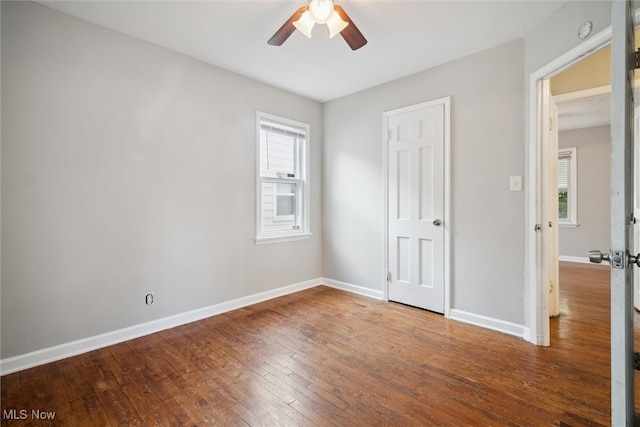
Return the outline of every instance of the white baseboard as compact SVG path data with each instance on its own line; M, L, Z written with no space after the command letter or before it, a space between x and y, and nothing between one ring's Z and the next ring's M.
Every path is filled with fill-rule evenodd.
M477 314L471 313L456 309L450 309L450 318L459 321L471 324L493 330L511 335L517 336L526 339L530 333L525 326Z
M531 343L533 344L537 344L537 342L533 339L531 329L528 327L524 327L523 330L523 337L526 341Z
M577 263L581 263L590 264L589 258L585 257L565 256L560 255L559 258L558 256L559 261L563 261Z
M248 296L156 320L103 334L62 344L13 357L0 360L0 375L4 376L11 373L70 357L129 340L220 314L233 310L317 286L324 281L320 278L307 281Z
M327 286L342 290L361 295L381 300L383 299L383 292L369 288L363 287L348 283L326 278L322 278L322 282Z

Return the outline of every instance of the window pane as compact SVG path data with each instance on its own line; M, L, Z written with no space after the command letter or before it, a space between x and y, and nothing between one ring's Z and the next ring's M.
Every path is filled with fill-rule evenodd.
M278 183L276 186L276 217L289 216L296 214L296 203L297 183ZM283 219L282 217L277 219Z
M568 192L566 191L559 191L558 194L559 215L559 219L564 219L565 220L569 218L568 213Z
M299 230L300 221L300 217L297 211L297 202L298 198L297 191L297 184L285 184L269 182L262 182L262 228L261 232L264 234L278 234L286 231ZM286 190L282 195L280 189Z
M558 189L568 189L569 185L569 166L570 158L559 158L558 161Z
M279 184L281 183L277 184L277 193L280 194L293 194L295 193L295 189L297 184Z
M577 152L575 147L561 148L558 151L557 175L558 193L558 217L562 224L577 225Z
M295 140L294 138L277 135L267 132L261 132L264 136L261 140L261 176L266 177L295 177L294 149L295 145Z
M297 178L297 155L300 144L304 144L304 131L282 126L273 123L265 122L261 123L260 140L260 173L262 177Z
M295 214L295 199L294 195L281 195L277 195L276 212L276 216L290 216Z

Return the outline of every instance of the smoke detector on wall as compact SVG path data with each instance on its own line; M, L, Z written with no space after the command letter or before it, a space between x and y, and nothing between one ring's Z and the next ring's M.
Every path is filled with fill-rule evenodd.
M587 21L581 26L578 32L578 37L583 40L587 38L591 33L593 25L591 21Z

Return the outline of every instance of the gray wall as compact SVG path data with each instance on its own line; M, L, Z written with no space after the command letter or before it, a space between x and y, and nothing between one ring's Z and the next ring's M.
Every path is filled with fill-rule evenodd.
M310 279L321 277L321 178L322 105L29 2L2 2L2 355L2 359ZM255 220L256 109L311 124L311 240L259 246L254 244ZM156 303L151 307L144 306L144 294L153 290Z
M523 79L524 49L523 41L517 41L387 84L330 102L325 105L325 142L323 156L323 205L325 222L323 252L324 276L381 291L383 286L383 164L382 113L386 111L451 95L451 168L452 298L452 308L516 323L523 324L523 274L524 192L509 192L509 175L523 175L524 141Z
M577 153L578 208L577 213L578 227L574 228L561 227L559 234L560 238L559 255L586 258L589 250L610 247L609 223L610 213L610 190L609 186L610 174L610 125L576 130L565 131L559 133L558 146L562 148L576 147Z
M611 25L611 1L571 0L542 25L532 31L525 37L525 75L528 76L583 42L577 35L579 29L584 22L591 21L593 25L592 36L607 28Z

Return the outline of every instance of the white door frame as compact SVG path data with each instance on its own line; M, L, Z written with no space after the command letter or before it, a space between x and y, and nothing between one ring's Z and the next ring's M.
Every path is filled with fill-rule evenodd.
M640 102L634 109L634 179L635 189L634 212L634 218L640 218ZM637 271L634 275L634 307L640 311L640 275ZM636 254L640 253L640 222L636 222L633 227L634 231L634 247L631 253ZM640 99L638 84L634 81L634 99Z
M543 137L547 124L542 122L542 117L548 116L549 100L548 85L544 85L543 81L559 73L588 55L610 44L611 40L611 26L595 35L530 75L529 84L529 139L528 162L528 177L525 196L527 205L525 224L525 255L527 299L528 303L524 311L528 313L527 328L524 339L538 345L550 345L548 294L547 285L544 280L545 275L543 259L545 241L543 232L535 230L537 226L542 224L544 208L543 194L545 186L549 186L542 172L543 159Z
M388 209L389 198L388 185L389 178L388 149L389 131L386 117L391 114L399 114L437 105L444 105L444 213L443 217L444 239L444 317L450 317L450 247L451 224L450 207L450 107L451 101L449 96L430 101L397 109L385 111L383 115L383 145L382 149L383 159L383 248L383 270L381 275L383 286L383 299L389 302L389 283L387 279L389 260L389 253L388 246L389 242Z

